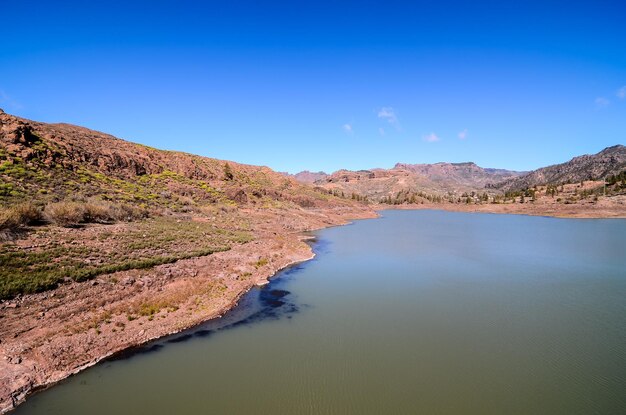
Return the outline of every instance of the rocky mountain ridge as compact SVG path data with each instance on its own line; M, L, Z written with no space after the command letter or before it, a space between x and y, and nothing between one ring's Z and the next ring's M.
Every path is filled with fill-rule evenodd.
M492 195L501 195L507 192L515 192L541 185L558 185L589 180L602 180L612 175L618 175L626 170L626 147L621 144L606 148L595 155L582 155L567 162L527 172L521 172L502 169L480 167L473 162L421 164L398 163L391 169L378 168L367 170L352 171L343 169L330 174L322 172L314 173L305 171L292 176L303 183L312 183L323 188L349 195L355 194L373 201L380 201L403 192L438 197L447 197L450 201L459 195L473 192L477 194L488 193Z
M339 170L331 174L320 173L316 175L315 185L337 192L350 195L354 193L373 201L377 201L395 195L399 192L417 192L424 194L441 196L446 195L459 195L463 193L483 191L487 185L498 183L504 180L520 176L524 172L518 172L501 169L483 168L472 162L458 163L451 163L442 162L433 164L420 164L398 163L391 169L378 168L367 170L352 171L348 170ZM306 172L293 175L296 179L308 183L314 177Z
M539 185L559 185L569 183L574 183L589 180L603 180L611 175L617 175L626 170L626 146L622 145L615 145L604 149L596 154L588 155L583 155L573 158L569 161L562 163L541 168L518 177L508 179L496 184L493 188L509 191L521 190Z

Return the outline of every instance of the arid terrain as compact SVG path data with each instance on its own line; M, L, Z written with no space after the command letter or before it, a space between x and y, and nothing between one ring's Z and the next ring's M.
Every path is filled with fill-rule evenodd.
M313 256L301 232L345 223L352 219L376 217L371 207L304 186L264 167L248 166L179 153L151 149L79 127L38 123L0 113L1 131L0 163L2 218L0 256L0 412L8 411L34 390L56 382L115 353L218 316L233 306L239 297L255 284L263 284L280 269Z
M251 166L187 154L154 149L80 127L64 124L45 124L9 115L0 110L0 407L0 412L10 411L30 393L58 381L120 351L220 316L235 304L242 294L291 264L311 258L312 252L302 232L346 223L354 219L374 218L379 209L438 209L473 212L511 213L565 217L626 217L625 147L611 147L595 156L585 156L560 165L527 173L481 168L472 163L422 165L400 164L389 170L340 171L333 174L305 173L293 178L264 167Z
M567 197L555 197L549 204L557 203L570 204L586 199L592 196L612 196L626 193L626 184L623 180L626 170L626 146L616 145L605 149L596 154L576 157L567 162L526 172L481 167L472 162L459 163L412 164L398 163L391 169L378 168L358 171L340 170L330 174L322 172L313 173L305 171L292 175L296 180L328 190L334 194L358 200L395 205L433 203L456 204L492 203L497 204L518 201L523 193L527 202L537 186L543 186L543 192L550 189L550 196L556 195L563 185L583 183L578 193L568 191Z

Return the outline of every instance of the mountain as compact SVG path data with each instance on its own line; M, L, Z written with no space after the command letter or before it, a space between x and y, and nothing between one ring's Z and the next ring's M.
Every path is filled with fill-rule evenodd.
M617 145L606 148L595 155L584 155L576 157L567 162L538 169L518 177L508 179L496 184L494 188L510 191L520 190L530 188L537 185L558 185L568 183L573 183L590 180L602 180L611 175L617 175L626 170L626 146L620 145Z
M300 207L345 206L352 203L307 186L264 167L246 165L178 152L160 150L122 140L107 134L68 124L50 124L33 121L10 115L0 110L0 206L28 200L43 204L66 199L86 199L95 197L113 202L137 204L150 208L187 211L203 205L212 204L251 206Z
M379 201L384 198L393 197L400 192L409 192L419 194L423 196L457 196L467 192L484 192L486 186L519 176L524 173L508 170L484 168L477 166L474 162L458 163L442 163L431 164L415 164L399 163L390 169L377 169L353 171L345 170L340 170L329 175L320 175L314 183L318 186L347 195L355 194L373 201ZM313 177L306 171L295 175L295 179L310 181Z
M318 181L323 180L328 177L328 174L322 171L318 172L311 172L307 170L298 173L292 176L299 182L302 183L312 184Z

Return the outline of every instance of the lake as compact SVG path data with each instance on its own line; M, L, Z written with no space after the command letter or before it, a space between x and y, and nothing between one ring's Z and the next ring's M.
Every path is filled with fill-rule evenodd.
M121 359L106 361L29 398L15 414L383 414L626 414L626 220L586 220L434 211L385 211L382 218L316 232L315 259L281 272L268 286L250 291L238 307L222 319L150 344Z

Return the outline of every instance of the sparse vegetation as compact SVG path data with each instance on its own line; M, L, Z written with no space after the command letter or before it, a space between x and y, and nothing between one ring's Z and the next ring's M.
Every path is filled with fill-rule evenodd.
M3 243L0 247L0 299L9 298L22 293L32 293L52 288L64 280L83 281L102 274L106 274L124 270L148 268L182 259L208 255L215 252L229 249L234 244L250 241L252 236L244 231L220 229L209 223L169 218L155 218L129 224L111 231L105 226L92 227L88 244L79 242L84 236L76 234L85 231L50 227L42 228L35 236L33 241L44 240L49 242L26 247L13 243Z

